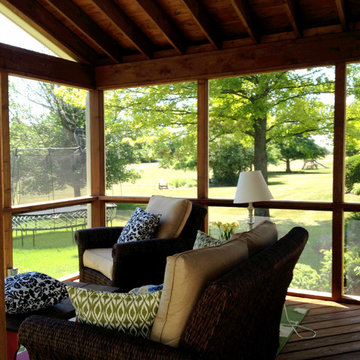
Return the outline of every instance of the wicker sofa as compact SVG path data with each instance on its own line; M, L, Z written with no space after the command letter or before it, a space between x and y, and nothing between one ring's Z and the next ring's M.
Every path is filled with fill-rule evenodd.
M207 212L205 208L195 203L192 203L192 209L183 229L177 238L157 238L140 241L118 244L117 240L124 227L104 227L79 230L75 233L75 239L78 246L80 281L95 284L113 286L120 288L120 291L127 291L135 287L145 284L160 284L163 280L166 263L166 257L175 253L186 251L192 248L196 237L197 231L203 228L204 224L204 219ZM112 248L113 266L112 275L111 279L94 269L85 266L83 259L85 250L96 248Z
M279 327L281 314L287 290L292 278L294 267L307 241L308 233L304 228L296 227L275 243L244 261L238 263L227 272L208 284L202 292L194 307L182 333L179 346L175 348L148 339L138 338L121 333L89 325L35 316L27 318L22 324L19 331L19 340L27 349L32 360L49 359L59 360L74 359L84 360L97 359L160 359L254 359L258 360L275 358L279 340Z

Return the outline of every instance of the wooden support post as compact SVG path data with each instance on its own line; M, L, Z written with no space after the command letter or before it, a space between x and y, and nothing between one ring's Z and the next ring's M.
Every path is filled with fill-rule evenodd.
M0 140L0 167L1 171L0 182L0 206L1 204L0 213L0 270L1 268L0 277L0 360L4 360L7 359L7 343L5 309L5 302L4 279L6 272L7 264L5 260L6 256L9 251L6 246L7 244L4 228L5 221L4 202L4 180L5 176L4 171L4 157L3 152L5 139L3 134L4 124L8 122L8 74L0 72L0 130L1 135ZM11 249L10 256L12 256L12 247Z
M198 129L197 137L198 141L197 152L198 150L197 159L197 180L198 178L197 187L198 199L203 200L208 200L209 175L208 154L208 143L209 115L208 108L209 110L209 85L208 80L198 80ZM205 220L205 231L208 227L208 215Z
M332 265L332 296L335 301L341 300L343 295L343 287L344 265L343 257L344 253L344 210L343 206L344 200L345 162L345 139L346 117L346 63L343 62L336 65L335 96L334 136L334 146L333 199L334 207L333 214L332 237L332 250L333 254Z
M87 128L87 142L89 151L88 152L90 173L90 194L93 196L105 195L105 141L104 118L104 93L100 90L90 90L89 99L89 104L88 108L89 112ZM105 202L98 200L92 203L91 218L91 226L93 227L106 226Z

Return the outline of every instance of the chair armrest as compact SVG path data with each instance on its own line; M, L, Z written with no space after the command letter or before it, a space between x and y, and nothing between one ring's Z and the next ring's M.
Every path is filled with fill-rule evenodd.
M131 359L135 360L152 359L152 360L169 359L175 360L179 359L196 359L188 351L178 348L174 348L146 339L135 337L118 332L90 325L77 323L70 321L56 319L40 316L30 316L22 324L18 332L19 342L25 346L29 353L31 359L40 360L61 360L66 359L79 360L108 359Z
M96 228L91 228L87 229L79 230L75 232L75 240L79 248L85 249L102 248L111 248L116 242L119 236L122 231L123 227L100 227Z
M117 242L113 247L112 253L114 262L113 267L113 286L119 287L121 291L128 291L137 286L149 284L157 285L163 283L166 264L166 258L171 255L192 249L194 241L193 238L179 238L149 239L119 244Z

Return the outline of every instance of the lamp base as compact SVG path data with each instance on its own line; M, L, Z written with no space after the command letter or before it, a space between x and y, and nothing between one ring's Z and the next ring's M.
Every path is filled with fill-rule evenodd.
M254 211L253 203L250 202L248 206L248 215L249 213L248 220L248 225L250 231L252 229L255 222L255 220L253 216L253 209Z

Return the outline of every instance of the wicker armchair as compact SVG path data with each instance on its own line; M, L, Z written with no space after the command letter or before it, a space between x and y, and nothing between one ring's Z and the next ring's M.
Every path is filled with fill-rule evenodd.
M275 244L247 260L238 264L230 271L208 285L198 300L182 335L179 347L173 348L159 343L88 325L36 316L27 318L20 327L19 340L28 350L31 360L59 360L76 359L80 360L137 359L141 360L186 359L266 360L275 358L279 342L279 327L281 314L287 290L292 278L293 269L307 241L308 234L305 229L297 227L293 229Z
M121 291L127 291L135 287L147 284L161 284L163 281L166 262L166 257L170 255L188 250L192 248L196 237L197 231L204 227L204 220L207 210L201 206L193 203L191 212L182 232L178 238L152 239L148 239L140 241L118 244L116 242L123 228L124 227L107 227L78 230L75 234L75 239L78 245L80 281L102 285L107 285L119 287ZM111 280L98 271L84 266L83 259L84 250L95 248L112 248L113 264L113 276Z

